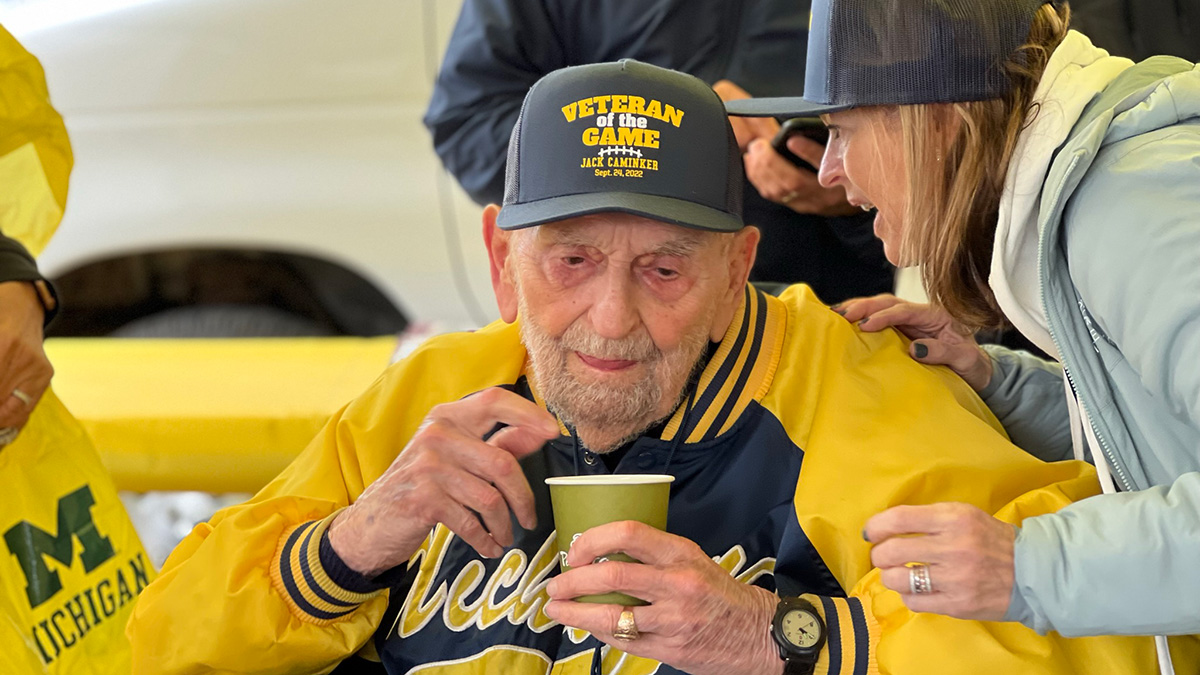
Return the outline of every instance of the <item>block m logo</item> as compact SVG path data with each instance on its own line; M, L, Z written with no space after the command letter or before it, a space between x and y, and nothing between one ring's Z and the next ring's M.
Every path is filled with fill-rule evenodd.
M109 538L101 535L92 520L91 509L95 502L89 486L84 486L61 498L57 506L57 535L53 535L26 521L18 523L5 532L4 539L11 553L16 556L26 579L26 590L31 607L36 608L63 588L58 573L49 568L46 556L69 568L72 563L75 539L79 539L82 549L80 557L86 572L90 572L104 562L114 556L114 550Z

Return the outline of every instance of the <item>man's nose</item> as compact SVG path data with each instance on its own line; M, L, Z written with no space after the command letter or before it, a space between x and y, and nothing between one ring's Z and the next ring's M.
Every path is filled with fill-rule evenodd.
M593 330L599 336L610 339L622 339L633 331L640 321L636 304L636 288L627 274L617 270L610 270L599 282L598 295L589 314Z

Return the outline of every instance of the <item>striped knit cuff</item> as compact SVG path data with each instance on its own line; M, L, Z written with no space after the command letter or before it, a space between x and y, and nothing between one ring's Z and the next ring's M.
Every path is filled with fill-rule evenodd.
M879 637L879 628L872 613L865 610L862 600L856 597L836 598L809 595L804 597L812 603L823 616L827 631L827 641L814 670L814 675L879 675L876 653Z
M376 577L369 577L354 570L347 565L334 550L329 538L327 527L321 534L319 545L319 558L320 566L336 586L350 592L370 594L389 587L387 574Z
M350 569L338 558L324 536L336 513L324 519L301 524L285 533L271 565L271 578L295 614L302 619L313 623L324 624L348 615L386 586L369 580Z

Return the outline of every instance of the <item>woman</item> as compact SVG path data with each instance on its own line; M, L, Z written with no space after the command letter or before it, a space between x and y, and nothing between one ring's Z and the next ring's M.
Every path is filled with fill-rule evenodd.
M949 365L979 392L1019 446L1048 461L1088 456L1116 491L1010 528L979 511L948 504L892 509L872 518L865 531L886 583L913 609L972 619L1015 621L1072 636L1110 634L1187 634L1200 632L1200 247L1200 68L1180 59L1157 57L1137 65L1097 49L1082 34L1067 31L1069 8L1036 0L1004 0L991 3L831 0L815 2L805 97L729 104L731 114L822 115L833 133L819 175L824 186L845 186L851 203L878 210L874 229L896 265L920 264L933 309L885 297L851 301L835 309L870 332L893 325L913 337L912 356L925 363ZM971 333L1009 323L1062 364L1062 368L1011 350L977 347Z

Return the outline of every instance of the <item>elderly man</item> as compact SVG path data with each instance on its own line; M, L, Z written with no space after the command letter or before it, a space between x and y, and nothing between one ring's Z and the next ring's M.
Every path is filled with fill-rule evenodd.
M867 517L894 504L966 501L1013 521L1094 491L1094 477L1081 463L1043 464L1008 444L983 404L951 373L912 362L897 334L861 334L797 286L775 299L746 284L759 234L740 222L741 161L717 94L693 77L632 61L557 70L530 89L511 142L505 206L485 209L483 228L502 321L478 331L434 338L337 414L297 461L249 503L220 513L185 539L144 594L129 627L137 673L308 673L328 671L406 673L755 673L980 672L1133 672L1154 657L1150 641L1045 639L1018 625L991 626L908 611L899 596L882 586L860 533ZM560 575L545 477L605 473L673 474L667 533L626 521L587 531L567 551L572 571ZM572 597L611 590L626 591L651 603L634 608L575 602ZM614 551L625 551L645 564L592 561Z

